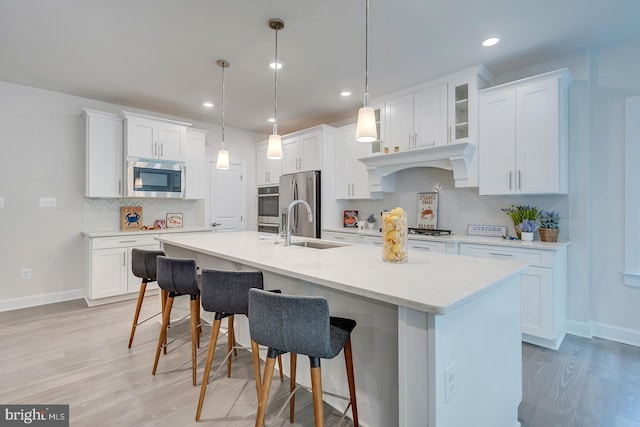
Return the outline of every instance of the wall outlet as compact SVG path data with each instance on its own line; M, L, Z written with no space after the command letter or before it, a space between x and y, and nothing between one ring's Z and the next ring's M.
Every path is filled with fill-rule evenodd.
M31 268L22 268L21 271L21 279L31 279L32 273L32 272Z
M445 402L449 402L454 395L456 390L456 382L455 365L455 361L452 361L449 365L445 370Z
M56 198L40 197L40 207L45 208L55 208L57 203L57 202Z

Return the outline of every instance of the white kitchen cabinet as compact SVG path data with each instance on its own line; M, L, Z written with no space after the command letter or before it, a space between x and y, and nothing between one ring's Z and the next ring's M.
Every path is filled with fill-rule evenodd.
M371 194L369 190L369 176L365 165L357 159L371 155L372 144L359 143L355 140L356 124L340 127L336 134L335 157L335 191L337 199L367 199L371 198Z
M357 234L345 232L345 233L330 231L325 231L323 230L321 235L322 239L345 243L360 243L360 238Z
M568 85L571 80L571 76L568 70L564 69L479 91L479 194L484 195L567 193L568 188Z
M199 129L189 128L186 131L185 155L186 177L185 199L202 199L206 198L205 190L206 176L206 164L205 155L206 135L208 131Z
M411 251L432 252L443 253L447 253L447 244L443 242L438 242L422 240L418 240L408 239L407 245L410 257Z
M282 172L282 160L271 159L267 159L268 141L260 143L256 145L256 163L257 185L260 186L278 185L280 176Z
M521 276L521 326L523 341L553 349L559 348L566 333L567 313L567 256L566 247L562 247L555 250L545 250L514 247L460 243L460 255L509 260L522 262L531 265Z
M85 118L85 197L119 198L123 196L123 121L118 115L86 109L84 109L83 114Z
M443 145L447 143L447 83L441 83L436 85L408 94L387 101L387 109L386 126L388 134L388 141L390 148L399 147L400 151L410 150L420 148Z
M282 171L283 174L317 170L321 170L322 166L322 154L321 147L322 139L320 130L314 130L298 132L294 134L284 136L282 139L283 148Z
M154 238L159 235L154 233L153 235L144 235L90 238L85 236L85 249L86 261L84 267L85 299L90 306L113 301L122 298L115 298L138 292L141 280L133 275L131 267L131 249L136 248L151 250L158 250L161 246ZM158 286L154 283L149 283L148 290Z
M155 159L171 161L184 162L186 155L186 129L191 124L151 117L133 113L123 112L125 119L125 153L127 157L134 158Z

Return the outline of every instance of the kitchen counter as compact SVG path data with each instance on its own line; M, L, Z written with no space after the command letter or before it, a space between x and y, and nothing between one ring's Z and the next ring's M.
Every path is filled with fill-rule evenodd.
M90 238L103 237L116 237L138 235L165 234L181 233L204 232L212 232L212 228L199 227L201 228L184 228L162 229L157 229L133 231L121 231L117 230L113 231L83 231L82 235Z
M520 274L528 267L522 263L435 253L412 253L407 264L391 264L382 262L379 247L358 244L319 249L277 244L275 235L250 232L164 235L157 238L169 256L195 258L199 267L229 270L259 270L263 272L265 289L278 289L287 294L326 296L332 315L354 318L358 324L352 335L358 403L362 426L447 426L470 425L515 426L522 391L520 313ZM347 388L343 360L336 358L322 363L326 391L344 395ZM236 321L236 339L241 343L249 343L248 326L242 315ZM302 384L309 384L308 372L298 361L298 379ZM325 400L340 410L345 408L344 402L325 395ZM455 383L453 395L445 386L450 375ZM284 372L288 373L288 358L284 358Z
M519 247L524 248L548 250L554 251L569 245L569 241L551 242L533 241L529 242L518 240L510 240L499 237L457 235L453 234L449 235L433 236L409 234L408 240L418 240L451 243L473 243L497 246ZM347 228L324 228L323 231L345 233L363 236L376 236L380 237L381 233L378 228L373 230L367 229L362 230Z

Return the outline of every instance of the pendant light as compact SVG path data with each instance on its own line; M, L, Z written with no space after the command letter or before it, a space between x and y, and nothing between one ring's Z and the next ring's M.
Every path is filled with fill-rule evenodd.
M221 147L218 153L217 161L216 166L217 169L225 170L229 170L229 156L228 152L225 147L224 128L225 130L225 77L224 79L225 72L225 68L229 67L230 63L225 60L217 60L217 64L222 68L222 116L221 139Z
M274 72L275 76L274 93L274 113L273 134L269 136L267 155L268 159L282 159L283 156L282 151L282 146L281 137L278 133L277 122L277 84L278 62L277 40L278 30L284 29L284 21L277 18L273 18L268 21L268 24L271 29L275 30L275 53Z
M359 109L356 130L356 138L357 142L368 143L378 140L375 112L373 108L369 107L368 78L368 46L369 24L369 0L366 0L366 15L365 38L365 90L364 94L363 107Z

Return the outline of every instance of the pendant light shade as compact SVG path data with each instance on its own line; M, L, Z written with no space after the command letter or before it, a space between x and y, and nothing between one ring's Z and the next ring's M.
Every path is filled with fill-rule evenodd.
M283 159L281 136L278 134L277 119L277 80L278 66L274 66L275 79L274 90L274 116L273 133L269 138L267 153L268 159ZM274 63L278 65L278 52L277 48L278 44L278 31L284 28L284 23L281 19L273 18L268 21L269 27L275 31L275 58Z
M365 47L365 89L363 103L363 107L359 110L356 131L356 141L364 143L370 143L376 141L378 138L374 108L369 107L368 78L368 50L369 16L369 0L365 0L366 4Z
M225 72L225 68L229 67L230 63L225 60L218 60L217 63L222 69L222 115L221 138L221 147L218 153L216 165L217 169L225 170L229 170L229 154L225 147L225 139L224 135L225 123L225 80L224 76Z

